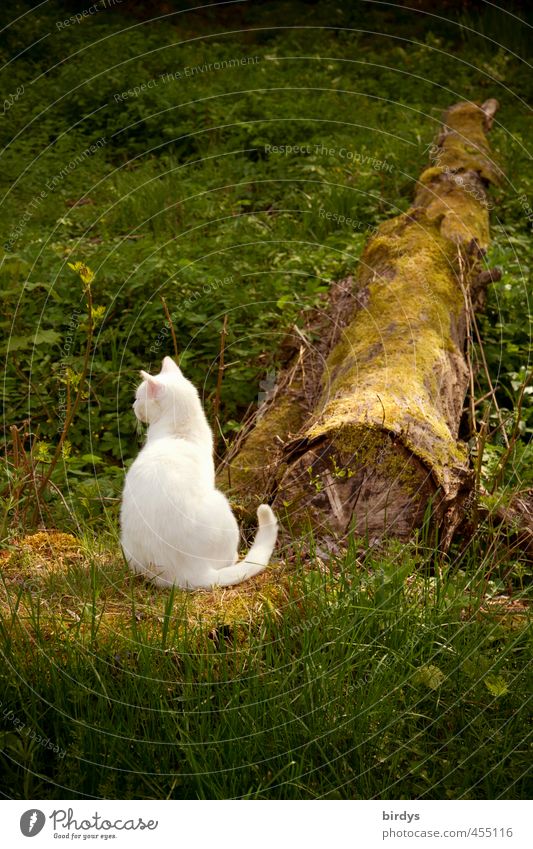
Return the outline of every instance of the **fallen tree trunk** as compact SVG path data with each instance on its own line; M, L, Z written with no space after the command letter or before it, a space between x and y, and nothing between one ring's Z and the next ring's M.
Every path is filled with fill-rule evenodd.
M219 479L237 502L256 503L258 498L271 501L282 519L300 527L310 522L318 533L353 531L376 539L388 533L405 539L423 520L429 509L444 528L448 539L459 521L473 483L466 445L457 439L470 372L466 350L471 311L488 279L483 259L490 236L486 188L500 176L491 158L486 136L499 103L491 99L481 106L460 102L445 112L442 130L433 149L434 164L420 175L412 208L381 225L363 252L355 279L333 289L327 314L322 316L317 346L303 339L296 356L284 372L267 410L220 472Z

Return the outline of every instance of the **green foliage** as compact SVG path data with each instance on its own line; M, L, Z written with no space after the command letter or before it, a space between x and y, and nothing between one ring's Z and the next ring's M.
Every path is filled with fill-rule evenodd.
M25 91L7 110L1 131L3 196L2 240L6 249L0 267L7 374L3 389L7 424L22 428L29 419L27 447L35 438L53 445L62 427L58 408L66 383L80 374L87 332L87 310L83 292L66 261L87 261L96 273L93 290L96 329L90 364L90 386L68 435L72 455L52 477L58 487L67 486L70 514L87 505L102 485L106 499L118 496L121 465L138 450L130 403L139 367L154 369L173 348L159 298L163 294L172 314L183 366L201 390L209 413L214 395L220 332L225 313L230 321L220 417L227 440L232 438L245 411L257 401L264 372L276 366L276 347L302 311L316 305L331 280L353 271L370 228L407 206L443 107L453 99L503 94L503 119L492 140L510 179L495 210L495 242L490 258L506 269L502 281L492 286L486 315L481 320L489 366L510 431L517 388L528 368L527 236L530 230L522 196L531 197L531 177L523 167L525 119L505 91L469 53L459 62L440 37L426 33L417 44L379 43L354 32L291 30L251 43L235 38L205 38L166 23L126 26L120 14L96 14L81 24L58 29L63 8L49 3L10 29L5 58L46 28L54 33L47 43L48 74L39 73L46 57L36 44L23 66L14 62L2 72L6 91ZM521 412L520 437L531 440L531 386ZM72 522L58 497L50 494L57 523ZM505 86L513 86L513 72L524 88L519 70L506 63ZM523 439L516 447L515 468L525 452ZM487 450L497 452L501 433ZM91 468L88 455L100 458Z

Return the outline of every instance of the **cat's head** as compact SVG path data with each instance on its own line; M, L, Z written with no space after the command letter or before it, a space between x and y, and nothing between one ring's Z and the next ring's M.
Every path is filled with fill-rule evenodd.
M146 424L152 424L164 418L179 428L190 419L193 408L199 404L198 394L192 383L184 377L181 370L171 358L167 356L163 360L160 373L155 376L141 370L143 381L136 390L136 399L133 405L134 412L138 420Z

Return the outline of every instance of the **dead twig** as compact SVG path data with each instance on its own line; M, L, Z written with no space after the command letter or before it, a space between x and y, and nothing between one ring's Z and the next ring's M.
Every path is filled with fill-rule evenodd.
M482 341L469 288L465 284L465 268L462 254L459 249L457 253L460 272L459 280L465 301L467 328L467 360L469 372L470 392L470 406L471 424L474 435L477 434L475 407L474 375L471 363L471 331L473 327L480 355L484 373L489 387L489 394L496 410L502 437L508 449L509 443L502 414L498 404L495 391L486 359Z
M220 344L218 368L216 389L213 404L213 417L217 427L215 434L214 443L215 455L217 452L217 448L219 440L218 435L220 431L219 411L220 411L221 396L222 384L225 366L224 363L225 347L225 343L227 332L228 315L225 313L222 330L220 336Z
M170 314L164 297L161 294L160 298L163 308L165 315L167 319L172 337L175 357L179 360L179 355L178 351L177 340L171 316Z
M459 249L457 253L459 268L459 279L465 303L466 326L466 362L468 370L469 386L470 424L472 434L477 437L477 428L475 408L475 391L474 372L472 366L472 358L471 354L472 344L472 323L471 318L473 310L467 287L465 285L465 266L462 253ZM488 394L492 397L491 393Z
M75 398L66 415L60 437L47 471L36 488L36 504L34 514L34 522L41 505L41 498L62 453L63 446L70 428L75 416L83 395L84 387L88 372L90 355L94 330L93 321L93 303L91 287L91 279L86 284L85 290L87 297L88 320L87 337L82 368Z

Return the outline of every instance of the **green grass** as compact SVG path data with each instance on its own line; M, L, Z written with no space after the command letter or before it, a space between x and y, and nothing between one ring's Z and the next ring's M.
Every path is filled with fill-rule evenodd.
M140 446L130 408L139 367L154 368L172 349L159 296L164 296L174 319L183 368L199 388L212 418L220 332L227 313L229 334L220 412L224 436L231 443L248 408L257 406L265 379L280 367L278 349L287 332L317 305L330 282L354 271L369 228L407 208L444 108L460 99L500 98L501 106L489 143L507 178L492 198L490 266L501 265L503 278L490 286L479 323L485 355L501 414L487 398L488 383L479 346L473 348L478 421L489 425L480 471L493 507L531 484L532 391L527 386L520 411L516 402L531 365L530 223L523 198L533 198L526 103L533 93L527 68L486 37L522 54L524 35L496 10L460 16L456 24L372 4L248 4L244 28L239 5L147 23L122 11L94 15L82 25L57 30L63 6L51 1L6 30L0 50L4 93L23 92L5 103L0 132L0 270L5 462L0 500L3 545L0 596L2 794L18 798L528 798L530 655L527 600L531 576L526 558L488 522L444 556L426 540L373 550L359 540L344 554L330 555L310 540L295 540L277 553L281 562L255 581L225 593L161 593L128 574L116 545L116 521L123 474ZM91 292L99 315L91 348L89 379L50 486L36 506L33 483L46 473L58 439L60 395L80 379L88 330L87 300L79 278L66 263L83 260L96 272ZM162 75L237 57L259 57L246 65L163 82ZM49 542L27 535L44 525L76 534ZM25 9L14 2L0 9L1 27ZM106 143L66 173L63 169L100 138ZM158 83L117 103L114 95L154 80ZM502 477L497 470L513 432L517 438ZM9 62L31 43L23 59Z
M12 608L2 624L3 701L14 713L3 720L2 792L9 796L43 798L391 798L527 798L526 778L530 761L527 727L527 685L531 646L526 610L517 591L512 602L497 599L504 585L497 579L487 583L482 552L474 546L459 560L437 566L422 548L394 546L377 554L358 546L317 572L296 561L285 576L283 598L250 612L256 601L252 585L232 591L215 613L211 594L168 593L151 590L128 574L116 557L102 564L94 551L41 584L35 577L30 588L7 580L4 593ZM56 755L31 740L37 733L60 749ZM268 599L268 579L257 590ZM419 571L412 576L413 558ZM15 728L13 717L26 728Z

